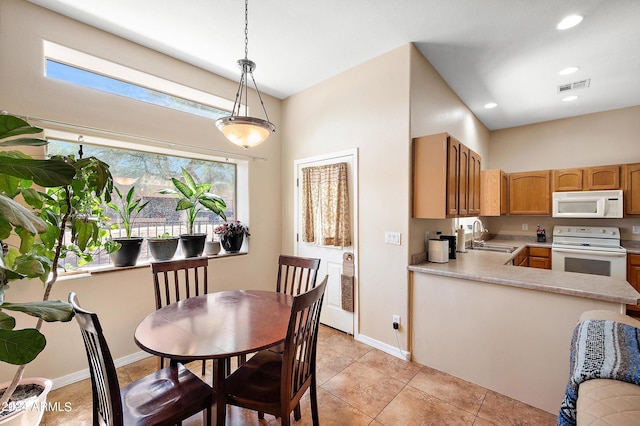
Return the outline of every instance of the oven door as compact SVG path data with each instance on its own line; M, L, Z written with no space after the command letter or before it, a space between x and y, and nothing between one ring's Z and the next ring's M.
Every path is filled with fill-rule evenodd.
M561 248L556 247L552 247L552 270L557 270L567 272L573 272L590 274L608 276L619 279L626 280L626 252L614 251L599 251L591 249Z

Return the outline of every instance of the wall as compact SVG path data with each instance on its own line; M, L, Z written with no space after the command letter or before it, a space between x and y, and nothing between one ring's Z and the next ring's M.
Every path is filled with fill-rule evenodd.
M203 150L223 150L229 158L242 158L243 150L226 141L210 120L45 78L42 45L44 39L232 100L238 84L200 69L44 9L23 0L3 0L0 4L0 109L15 114L47 119L195 146ZM248 162L249 194L245 206L251 231L249 255L210 261L210 278L213 289L244 288L273 288L281 235L281 133L276 133L263 145L251 150L249 154L269 159ZM154 308L148 267L64 280L57 284L53 297L66 300L68 291L75 290L85 308L96 311L102 318L115 359L139 351L133 340L133 332L137 323ZM48 345L43 354L27 368L26 374L57 378L88 367L76 324L45 324ZM41 282L14 283L6 298L10 301L34 300L41 294ZM262 95L270 117L278 127L281 123L280 100ZM13 367L0 363L0 381L8 380L14 371ZM258 99L250 99L252 109L260 110ZM25 319L19 325L33 326L35 322Z
M390 347L396 346L396 337L390 325L392 315L399 314L405 319L399 333L400 348L406 351L409 346L409 299L407 266L410 254L425 250L419 237L434 221L411 219L411 137L448 131L483 156L488 152L489 131L476 119L435 70L412 44L407 44L291 97L284 101L283 120L285 124L283 144L283 251L293 251L293 164L295 160L358 147L360 163L359 190L359 273L360 339L379 342ZM384 244L384 231L402 232L401 246Z
M409 170L409 63L410 45L405 45L286 99L283 105L283 193L283 252L293 252L294 160L357 148L359 157L359 257L356 262L359 272L359 334L393 346L397 346L391 323L392 314L398 314L407 319L406 242L399 246L384 244L384 231L401 232L404 239L409 232L407 215ZM399 344L406 351L406 338L402 336Z
M473 114L431 65L417 49L413 47L411 66L411 138L444 132L450 134L481 156L483 170L489 155L489 131ZM441 231L445 234L451 234L452 220L437 220L411 219L411 230L409 246L409 254L423 253L425 249L424 235L427 230L433 236L436 231ZM407 215L411 216L411 204Z
M640 150L638 146L640 131L640 106L636 106L598 113L500 130L492 131L489 149L488 161L483 168L490 169L500 168L506 172L555 169L640 162Z

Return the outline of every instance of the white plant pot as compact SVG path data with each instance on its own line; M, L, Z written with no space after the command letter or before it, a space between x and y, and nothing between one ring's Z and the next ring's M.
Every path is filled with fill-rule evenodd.
M18 385L29 384L38 384L44 388L41 394L35 399L31 399L25 403L19 401L7 403L13 404L20 409L4 417L0 421L0 425L5 426L32 426L39 425L46 409L46 398L52 387L52 381L45 378L33 377L35 378L25 378L20 381ZM0 389L4 389L8 387L10 382L0 383Z

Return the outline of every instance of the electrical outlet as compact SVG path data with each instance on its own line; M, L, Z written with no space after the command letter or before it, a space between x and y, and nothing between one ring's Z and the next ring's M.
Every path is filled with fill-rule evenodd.
M401 319L400 315L393 315L392 318L392 325L395 330L396 330L399 328Z
M635 234L640 234L640 226L633 226L632 229L632 233Z
M524 223L523 225L522 223L522 229L523 231L527 231L528 229L528 224Z
M387 244L400 245L401 243L401 233L399 232L385 232L385 243Z

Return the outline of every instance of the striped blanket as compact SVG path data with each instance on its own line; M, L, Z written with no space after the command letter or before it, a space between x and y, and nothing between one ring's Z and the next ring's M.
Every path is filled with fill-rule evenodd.
M575 328L571 343L570 356L570 373L569 382L561 406L558 418L557 425L562 426L576 425L576 406L578 395L578 385L587 379L602 378L619 380L640 385L640 329L624 324L608 320L586 320L578 324Z

